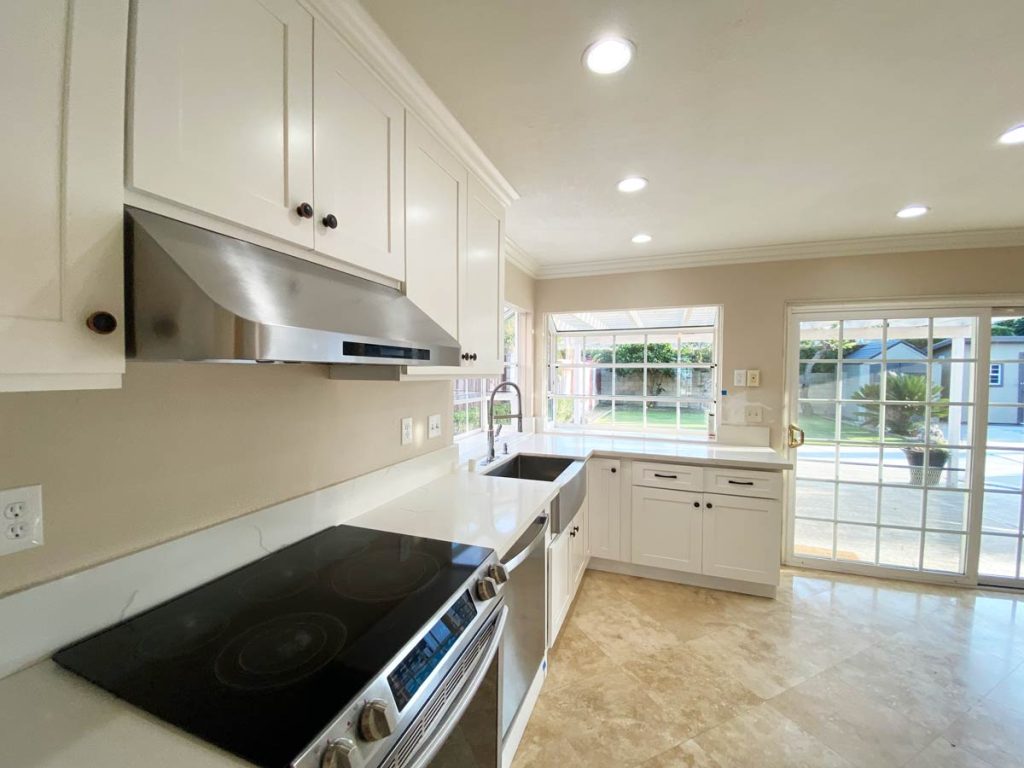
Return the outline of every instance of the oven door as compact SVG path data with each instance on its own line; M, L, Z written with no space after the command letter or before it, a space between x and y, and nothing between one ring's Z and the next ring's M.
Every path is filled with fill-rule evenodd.
M382 763L383 768L500 768L502 689L499 651L508 616L508 607L502 604L465 652L465 657L473 656L467 665L458 664L422 708L420 714L393 751Z

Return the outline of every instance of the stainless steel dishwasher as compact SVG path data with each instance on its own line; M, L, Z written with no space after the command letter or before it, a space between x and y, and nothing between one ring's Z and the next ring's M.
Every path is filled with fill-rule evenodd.
M544 659L546 638L546 544L549 527L548 515L541 515L517 541L502 561L508 573L508 581L504 593L509 613L501 654L502 706L501 737L505 738Z

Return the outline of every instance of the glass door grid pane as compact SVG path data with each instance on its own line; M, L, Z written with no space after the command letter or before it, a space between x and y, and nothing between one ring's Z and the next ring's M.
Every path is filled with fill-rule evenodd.
M900 568L958 573L964 572L971 461L970 428L973 406L973 359L969 341L975 336L975 318L922 317L917 319L812 321L800 323L799 396L797 422L807 433L807 444L797 452L794 555Z

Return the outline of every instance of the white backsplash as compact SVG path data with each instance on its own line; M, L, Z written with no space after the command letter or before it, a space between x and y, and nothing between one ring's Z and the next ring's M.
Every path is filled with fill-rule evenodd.
M68 576L0 598L0 679L49 655L66 644L143 611L210 580L330 526L342 523L392 500L452 471L459 462L459 448L452 446L331 486Z

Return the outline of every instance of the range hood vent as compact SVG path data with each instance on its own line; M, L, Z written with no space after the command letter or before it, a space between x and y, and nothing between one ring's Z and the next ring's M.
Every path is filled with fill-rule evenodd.
M136 360L163 361L350 363L378 365L459 365L460 348L457 341L398 290L234 238L133 207L126 207L126 280L128 356Z

